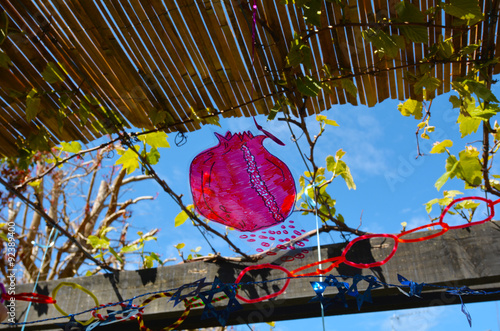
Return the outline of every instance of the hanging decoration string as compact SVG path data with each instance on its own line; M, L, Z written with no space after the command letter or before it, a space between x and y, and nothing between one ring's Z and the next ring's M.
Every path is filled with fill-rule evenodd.
M58 230L53 226L47 240L48 244L44 251L40 265L43 266L47 253L52 245L52 235L57 236ZM33 291L34 292L36 291L40 275L42 270L41 271L41 267L38 273L34 284ZM32 303L30 299L26 312L24 322L26 323ZM25 329L26 324L23 324L21 331L24 331ZM55 300L54 303L55 305Z
M318 205L316 202L318 200L316 192L317 183L314 183L314 184L307 186L305 190L305 195L308 196L307 192L308 188L312 189L314 193L314 199L311 203L310 201L311 207L315 208L316 233L317 242L318 262L322 261L321 252L320 236L319 229ZM324 310L323 302L320 302L321 312L323 331L326 331L325 325L325 321ZM323 277L321 274L319 280L321 282L323 281Z

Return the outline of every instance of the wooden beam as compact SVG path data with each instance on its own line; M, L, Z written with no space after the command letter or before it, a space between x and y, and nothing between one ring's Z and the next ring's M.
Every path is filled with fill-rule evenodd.
M373 275L386 284L398 284L397 273L418 283L458 287L465 286L479 290L496 291L500 290L500 223L489 222L466 229L451 230L441 236L429 240L413 243L401 243L394 257L384 265L369 269L359 269L343 264L331 271L333 275ZM211 283L216 275L224 283L233 283L238 275L249 264L224 262L218 263L194 262L153 269L120 272L116 275L100 275L38 283L37 292L48 296L61 281L74 282L92 291L102 304L129 299L144 293L174 289L204 277ZM320 315L319 303L308 303L314 295L310 282L318 278L292 279L286 291L275 299L255 304L241 303L244 309L231 313L228 324L240 324L314 317ZM364 303L360 312L369 312L453 304L461 302L458 297L447 294L443 288L425 287L420 298L403 296L396 287L382 287L372 291L373 303ZM390 254L393 246L393 239L373 238L358 243L349 251L348 258L354 261L365 263L382 260ZM172 308L172 302L167 304L167 298L160 298L146 307L144 317L146 325L153 329L159 329L177 321L184 309L182 303ZM69 313L75 313L95 307L94 301L84 293L66 286L60 289L56 299L61 308ZM296 250L267 257L262 263L279 264L290 270L316 261L317 254L314 248L308 248L311 252L303 258L288 262L281 262L284 255L296 255ZM278 281L244 286L239 293L246 297L262 296L279 290L285 281ZM200 320L204 307L193 308L181 328L197 328L219 325L216 319ZM29 314L28 322L62 316L52 305L34 304ZM259 270L250 273L251 278L244 278L241 282L269 280L287 276L280 270ZM339 304L325 311L326 315L359 313L354 297L347 296L348 309ZM52 320L26 326L26 330L43 330L58 329L54 323L65 323L67 319ZM346 244L336 244L322 247L322 259L339 256ZM101 330L113 330L119 327L122 331L139 329L136 320L97 328ZM462 296L465 302L500 300L500 294L490 295ZM23 302L16 302L16 318L20 321L24 320L27 305ZM16 286L16 292L32 292L33 284L25 284ZM327 297L333 297L337 290L329 287L325 293ZM141 304L149 295L134 300L134 304ZM360 282L358 288L361 292L366 288L366 282ZM422 237L422 231L404 237ZM90 317L88 313L76 318L84 320ZM345 279L349 284L353 279ZM220 303L225 306L226 299Z

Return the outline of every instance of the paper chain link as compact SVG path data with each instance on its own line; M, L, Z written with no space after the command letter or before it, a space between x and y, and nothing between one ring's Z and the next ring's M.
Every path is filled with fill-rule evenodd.
M185 298L184 301L185 309L181 316L177 321L170 325L160 330L169 331L174 329L181 324L182 324L189 314L191 309L191 304L190 306ZM162 292L164 293L159 293L151 296L138 306L141 308L146 306L146 305L155 300L164 297L171 297L174 295L169 292ZM142 314L137 315L137 320L139 324L141 331L153 331L145 326L143 319Z

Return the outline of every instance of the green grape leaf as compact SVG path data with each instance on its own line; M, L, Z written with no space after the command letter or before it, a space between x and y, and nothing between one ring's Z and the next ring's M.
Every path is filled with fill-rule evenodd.
M318 115L317 114L316 119L318 122L322 122L329 125L334 126L339 126L336 121L329 119L324 115Z
M444 11L448 14L461 19L466 20L468 25L472 25L482 20L482 13L477 0L450 0L445 3L443 7Z
M308 76L296 80L297 88L302 94L311 97L317 97L322 87L321 84L316 78Z
M350 189L356 189L356 185L355 184L349 168L344 161L338 159L337 164L337 173L343 178L346 183L346 184L350 191Z
M64 109L70 107L72 103L71 96L70 98L68 94L64 94L59 98L59 102L60 104Z
M358 91L356 86L352 80L347 78L341 80L342 87L346 92L350 94L354 97L357 97Z
M443 41L441 40L436 44L437 48L438 59L443 60L449 60L453 57L454 53L453 41L452 38L449 38Z
M38 92L36 88L33 88L29 93L27 96L26 101L26 117L27 121L30 121L34 119L38 114L41 110L41 99L38 95Z
M61 64L56 64L53 62L48 62L46 67L45 68L42 72L42 76L45 81L50 84L61 82L65 81L65 77L63 72L64 70Z
M438 200L437 198L436 198L431 200L425 204L424 203L425 207L427 213L430 214L432 210L432 206L439 201Z
M482 120L488 120L492 117L496 115L500 110L499 106L497 104L489 103L487 104L482 104L481 106L477 107L468 113L472 116L470 117L478 118Z
M346 152L342 150L344 149L339 149L336 153L335 155L335 159L338 160L340 160L346 153Z
M154 165L158 163L160 158L160 154L156 148L154 147L146 154L146 158L149 164Z
M178 250L179 250L185 247L185 244L183 243L179 243L176 245L173 246Z
M457 174L457 169L459 161L458 161L454 155L451 155L447 158L445 167L448 173L449 171L450 175L450 178L453 179Z
M167 140L168 135L164 132L161 131L157 132L152 132L144 135L140 135L136 137L141 141L154 148L169 148L170 146Z
M482 121L480 118L473 117L469 116L465 116L461 113L458 117L457 119L457 123L459 123L459 129L461 133L461 137L463 138L468 135L474 132L477 132L478 128Z
M435 183L434 185L438 191L439 191L442 187L447 181L450 177L450 173L449 172L445 172Z
M362 37L373 44L372 45L376 48L375 52L378 54L379 58L386 56L391 59L397 57L400 49L405 48L405 41L403 37L398 35L390 35L381 30L370 28L369 29L362 31Z
M7 69L9 69L9 65L10 67L12 64L12 62L8 55L0 49L0 67Z
M191 119L204 125L211 124L211 125L215 125L220 127L219 119L219 115L214 115L213 111L209 108L203 109L197 111L192 107L190 107L191 112L190 117Z
M91 109L89 104L84 100L83 99L80 103L80 106L78 110L78 116L80 120L81 125L84 126L86 125L88 119L91 112Z
M479 49L481 45L479 44L472 44L465 46L460 49L459 52L462 56L464 55L468 55L473 53L478 49Z
M28 147L33 151L48 151L50 150L49 141L49 134L43 127L36 132L31 132L28 138Z
M105 249L109 248L110 241L106 238L101 238L97 236L93 235L89 235L87 239L87 243L91 245L93 248L98 249Z
M167 116L167 112L162 110L157 110L156 108L152 108L149 113L149 118L150 116L151 121L155 126L161 123L165 120Z
M330 155L326 157L326 166L327 170L331 172L336 174L336 168L337 164L334 157Z
M465 80L464 82L467 86L471 92L476 94L478 98L479 98L486 102L494 102L498 103L500 102L493 93L483 82L479 82L472 80Z
M451 147L453 146L453 142L450 140L445 140L441 142L436 142L432 148L430 152L432 154L439 154L445 152L447 147Z
M402 1L394 5L400 22L419 23L426 23L427 21L425 16L417 7L410 3L406 1ZM408 26L400 26L399 28L403 35L409 39L413 42L418 43L428 43L428 34L427 27L423 26L411 26L411 24Z
M138 250L139 250L139 248L137 244L132 245L124 246L120 249L120 252L125 253L134 252Z
M123 260L112 247L109 247L109 250L114 257L121 263L123 263Z
M189 217L187 213L185 211L181 211L175 218L175 227L182 225Z
M479 186L482 182L482 165L479 159L479 151L473 148L468 148L459 153L459 159L461 171L461 179L465 180L469 184L473 186Z
M125 151L121 156L115 163L115 165L122 164L125 169L127 170L127 174L129 174L136 170L135 169L139 168L139 157L136 152L135 153L133 149L135 149L135 151L139 151L139 147L137 146L133 146Z
M452 103L452 107L455 108L460 108L462 104L460 98L454 95L451 95L449 99L450 103Z
M183 210L175 217L175 227L179 226L186 222L186 221L189 217L187 213ZM189 205L185 207L192 212L194 208L194 205Z
M412 115L417 119L421 119L423 116L423 106L421 101L414 100L412 99L407 99L403 104L399 103L398 108L402 115L407 117L411 115Z
M306 2L302 5L303 11L303 15L307 23L318 27L321 27L320 18L322 1L320 0L310 0Z
M441 80L428 74L425 74L416 82L414 86L414 90L417 95L423 93L424 88L427 93L431 93L435 91L441 84Z
M310 47L303 43L301 39L300 35L295 32L294 34L294 38L291 42L291 47L289 52L286 58L288 66L296 67L302 64L307 68L305 69L311 69L312 65L312 53Z
M68 143L66 142L61 142L61 146L60 150L63 151L71 153L76 153L80 152L82 148L81 144L77 141L73 141Z

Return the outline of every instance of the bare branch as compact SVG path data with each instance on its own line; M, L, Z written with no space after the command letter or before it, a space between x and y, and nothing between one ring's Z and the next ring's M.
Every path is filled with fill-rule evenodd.
M126 174L126 169L122 168L118 175L115 179L111 188L111 195L110 202L108 208L108 210L105 217L108 218L111 214L115 213L117 205L118 196L120 189L121 188L123 179Z
M141 196L143 197L138 197L132 200L133 199L130 199L122 203L119 203L116 205L120 206L120 210L124 210L127 207L133 204L135 204L141 201L146 200L152 200L156 199L152 196Z
M8 217L7 221L10 222L15 222L15 218L16 219L21 207L21 202L19 202L14 206L14 202L12 199L8 204Z
M123 180L122 185L125 185L134 182L136 182L148 179L155 179L151 176L147 175L138 175L140 176L135 176L129 177Z
M116 270L106 265L104 265L93 257L71 234L67 232L67 230L61 227L55 220L50 217L45 212L41 207L26 199L26 197L0 177L0 183L10 192L14 194L20 198L24 203L28 205L38 214L45 219L48 223L56 228L59 232L65 236L78 247L83 255L94 262L100 266L104 269L114 272Z
M79 152L69 156L56 162L44 172L34 177L28 179L21 184L15 187L17 189L21 189L31 182L35 181L42 178L48 174L61 165L76 157L81 156L87 153L94 151L103 149L114 143L121 138L118 138L102 144L96 147L90 148Z
M159 232L159 229L157 228L155 228L142 235L143 238L150 237L154 236L155 235ZM129 246L135 245L140 243L141 239L137 239L126 245Z

